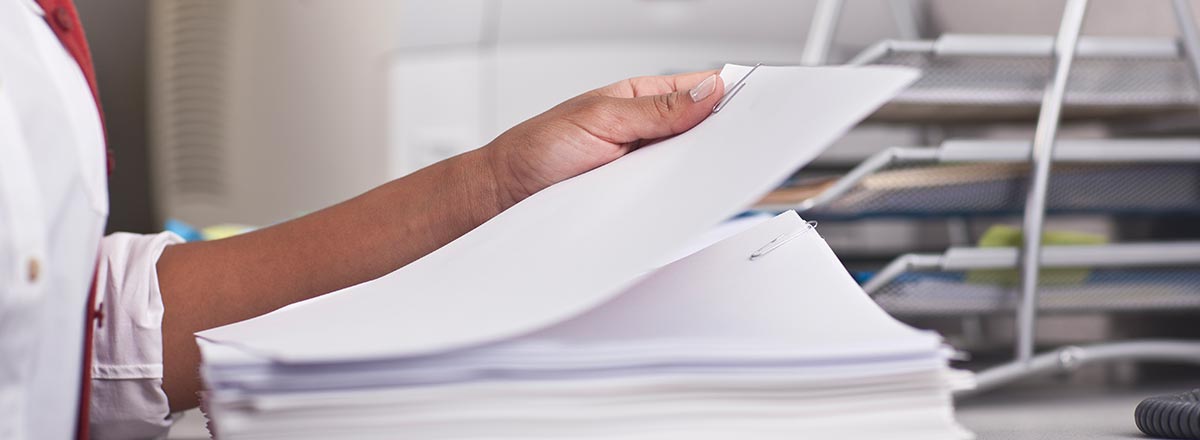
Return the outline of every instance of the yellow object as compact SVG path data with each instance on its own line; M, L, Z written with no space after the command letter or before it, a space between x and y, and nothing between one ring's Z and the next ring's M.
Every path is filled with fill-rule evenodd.
M994 225L986 231L980 239L978 244L980 248L997 247L1008 247L1021 248L1024 235L1020 229L1004 225ZM1058 246L1075 245L1100 245L1109 242L1104 235L1067 231L1048 231L1043 234L1042 244ZM974 270L967 272L966 279L967 283L1015 286L1020 282L1019 272L1014 269L996 269L994 270ZM1057 268L1039 270L1039 284L1082 284L1089 274L1088 268Z
M200 230L201 234L205 240L216 240L230 237L254 230L255 228L250 226L235 224L219 224L203 228Z

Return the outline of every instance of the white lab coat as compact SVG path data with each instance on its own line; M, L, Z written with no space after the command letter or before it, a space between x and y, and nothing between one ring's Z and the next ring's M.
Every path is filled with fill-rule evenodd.
M119 234L102 238L108 207L106 161L101 123L88 85L77 62L69 55L42 17L43 12L33 0L0 0L0 439L69 439L75 435L82 365L85 306L94 270L98 269L98 300L103 303L104 325L95 332L90 430L93 438L151 438L165 435L170 422L166 397L161 388L162 374L161 318L163 309L154 266L165 245L181 241L172 234L149 235Z

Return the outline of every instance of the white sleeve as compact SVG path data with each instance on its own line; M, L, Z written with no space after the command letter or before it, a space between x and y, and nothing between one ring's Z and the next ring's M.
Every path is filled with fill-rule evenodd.
M101 324L95 331L90 410L90 432L93 439L161 438L166 436L172 422L166 394L162 389L163 370L161 325L164 309L159 287L156 266L159 257L166 246L184 241L170 231L155 235L116 233L105 237L101 243L97 276L97 296L103 316Z

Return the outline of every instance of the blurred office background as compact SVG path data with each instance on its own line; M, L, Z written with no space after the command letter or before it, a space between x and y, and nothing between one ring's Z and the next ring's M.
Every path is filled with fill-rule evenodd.
M502 130L575 94L625 77L714 68L725 62L799 64L816 1L624 0L620 1L496 0L367 0L331 1L309 0L215 1L77 0L97 64L110 141L119 165L112 181L113 209L109 230L154 231L170 216L203 225L219 222L270 224L332 203L454 153L482 145ZM842 63L879 40L933 38L946 33L1054 34L1064 1L846 0L827 62ZM1096 0L1089 11L1083 34L1152 37L1173 37L1176 32L1168 1ZM851 139L835 147L818 164L851 164L882 148L916 141L906 130L869 127L860 142Z

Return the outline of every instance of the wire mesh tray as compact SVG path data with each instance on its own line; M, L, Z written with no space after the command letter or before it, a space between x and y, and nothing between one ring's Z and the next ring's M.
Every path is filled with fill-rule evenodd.
M1120 269L1099 269L1075 268L1067 269L1042 270L1042 278L1050 278L1039 285L1038 306L1040 312L1059 313L1111 312L1118 311L1140 312L1200 310L1200 268ZM880 306L894 315L914 317L1011 314L1021 298L1016 270L1001 271L972 271L904 274L879 290L874 297Z
M893 65L914 67L922 70L923 77L872 116L871 120L896 122L1029 120L1036 117L1047 80L1054 68L1053 40L1050 36L947 35L932 41L884 41L863 52L851 63L861 65ZM1141 117L1195 111L1198 101L1196 80L1175 39L1146 39L1085 37L1080 40L1065 96L1063 117L1068 119Z
M866 179L842 197L824 206L815 208L804 213L807 218L853 218L887 216L941 216L1008 215L1022 212L1028 192L1029 165L1023 164L960 164L956 165L902 166L878 173ZM1139 214L1200 213L1200 166L1193 164L1128 164L1089 164L1055 165L1047 198L1047 211L1054 213L1087 213L1091 212Z
M1040 312L1059 313L1116 312L1165 312L1200 311L1200 242L1177 242L1173 243L1081 246L1048 246L1043 249L1044 264L1039 277L1038 308ZM899 258L863 286L883 308L896 315L916 317L982 315L1013 312L1020 299L1020 277L1017 269L1018 250L1014 248L958 248L941 255L912 254Z
M929 217L1019 214L1024 208L1030 172L1028 162L1029 143L1020 141L950 141L937 148L893 148L872 157L841 178L798 180L770 194L756 206L763 211L799 210L812 219L839 219L873 217ZM1065 140L1059 142L1047 197L1047 209L1053 213L1109 213L1144 214L1200 213L1200 141L1182 140Z

